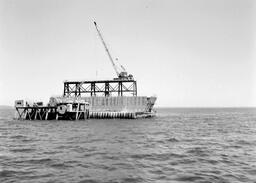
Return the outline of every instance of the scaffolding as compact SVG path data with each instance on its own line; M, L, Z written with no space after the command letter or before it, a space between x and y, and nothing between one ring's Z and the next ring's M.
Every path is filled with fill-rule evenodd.
M104 97L111 96L121 96L126 95L137 96L137 85L135 80L98 80L96 81L64 81L64 92L63 96L67 97L71 97L96 96L106 96Z

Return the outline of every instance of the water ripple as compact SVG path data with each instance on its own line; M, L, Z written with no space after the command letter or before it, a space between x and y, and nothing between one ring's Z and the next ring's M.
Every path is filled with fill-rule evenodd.
M62 182L67 183L72 182L113 183L128 182L195 182L199 183L214 182L254 182L256 178L256 122L256 110L248 109L187 109L159 109L158 117L150 119L126 120L98 120L76 121L14 121L10 115L14 111L8 111L5 115L0 117L0 182L20 182L24 183L31 182Z

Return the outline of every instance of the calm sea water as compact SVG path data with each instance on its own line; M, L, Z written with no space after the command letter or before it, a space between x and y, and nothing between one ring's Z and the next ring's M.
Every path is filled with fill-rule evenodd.
M13 119L14 110L0 110L0 182L85 182L189 182L256 182L256 109L237 108L233 109L158 109L158 117L148 119L126 120L112 120L64 121L18 121Z

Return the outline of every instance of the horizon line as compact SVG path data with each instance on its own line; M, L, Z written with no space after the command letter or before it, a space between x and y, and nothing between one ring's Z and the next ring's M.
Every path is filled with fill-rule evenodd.
M256 106L155 106L154 108L156 109L157 108L256 108ZM8 107L15 108L14 106L10 105L0 104L0 107Z

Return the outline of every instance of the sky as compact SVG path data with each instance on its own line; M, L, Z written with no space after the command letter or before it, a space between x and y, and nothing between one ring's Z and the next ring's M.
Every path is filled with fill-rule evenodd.
M0 0L0 105L14 105L15 99L27 99L48 102L49 97L63 94L63 80L110 79L116 77L114 71L92 22L96 21L113 57L117 58L130 74L134 74L138 87L138 95L146 96L157 95L156 107L256 107L256 5L254 0L110 0L106 1L100 0Z

